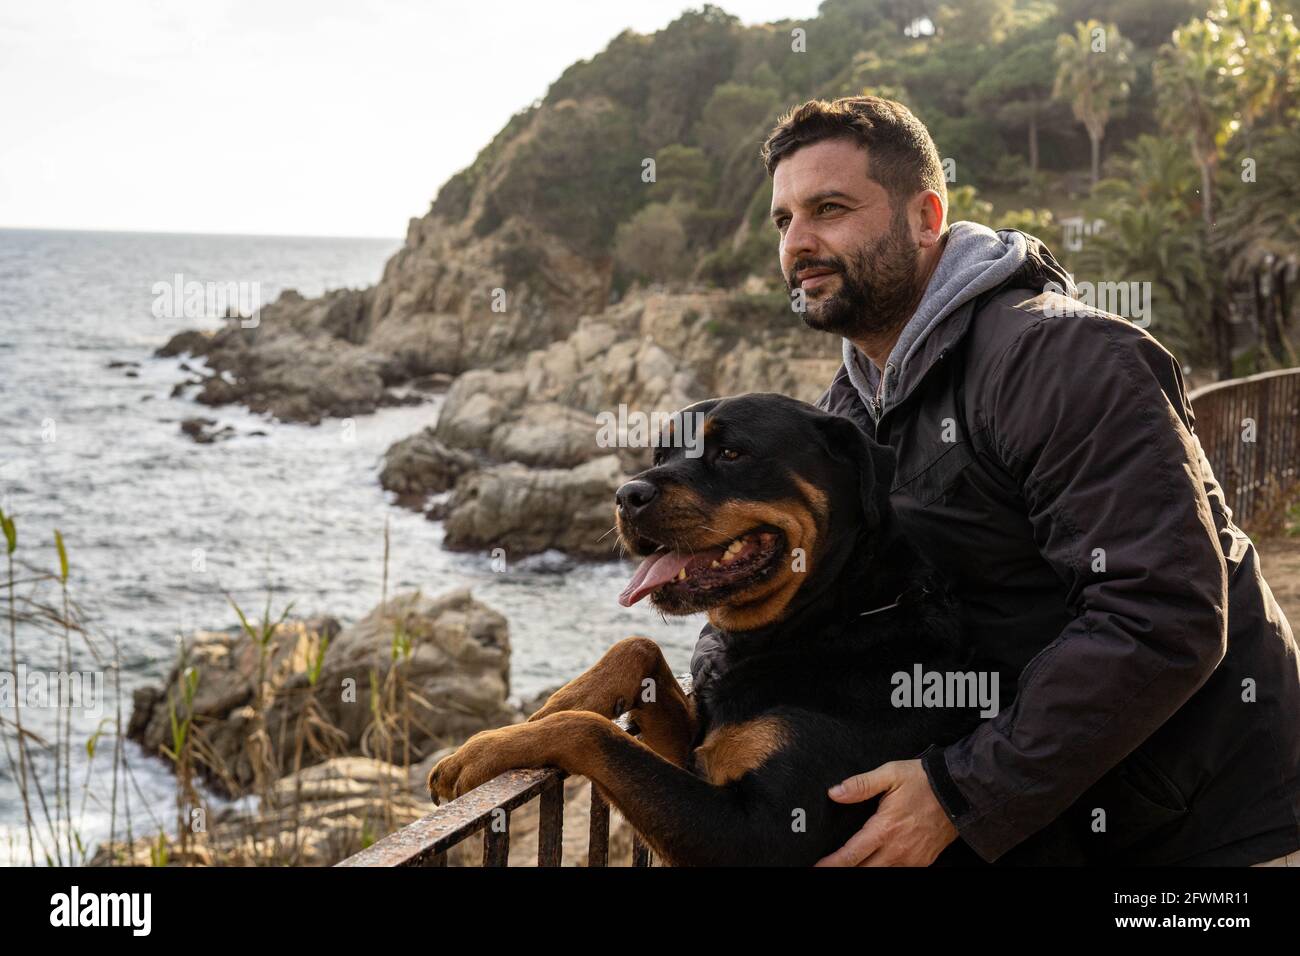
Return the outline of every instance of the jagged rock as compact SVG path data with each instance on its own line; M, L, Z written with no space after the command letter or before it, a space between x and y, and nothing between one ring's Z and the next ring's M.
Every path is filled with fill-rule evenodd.
M527 395L524 376L519 371L502 373L482 370L464 373L454 382L443 401L435 431L436 437L450 447L487 450L497 426L515 416Z
M180 425L181 432L199 444L209 444L235 436L235 429L228 425L216 429L217 421L209 418L196 417L183 420Z
M154 355L158 357L173 357L184 354L199 357L205 354L212 341L212 333L198 330L187 330L174 335L162 346L155 350Z
M590 414L552 402L526 404L520 416L496 426L493 430L487 451L490 457L497 461L513 461L536 467L572 467L610 452L597 444L597 421Z
M554 548L582 557L607 558L613 556L614 541L606 534L613 523L613 494L625 477L616 455L605 455L571 469L532 469L516 463L498 465L469 474L459 480L446 507L444 546L458 550L503 547L510 558Z
M211 407L240 402L254 411L268 413L281 420L317 424L326 416L345 417L369 413L387 402L382 357L338 339L316 339L288 331L264 338L254 347L228 347L218 355L211 350L208 354L209 365L219 373L206 378L196 400Z
M243 792L256 778L247 741L255 726L254 691L260 666L269 698L285 697L295 675L304 674L321 641L338 633L338 621L327 617L300 621L287 621L276 627L263 663L257 646L243 634L201 631L187 640L184 667L194 667L198 673L197 688L190 713L220 766L201 769L216 788L233 793ZM145 686L135 691L127 735L151 754L160 754L162 747L172 745L172 714L185 718L181 681L182 665L173 666L162 687ZM272 710L268 720L278 726L288 716L285 709Z
M410 640L411 652L396 674L409 690L411 723L402 733L398 751L409 744L411 760L418 760L430 751L462 740L480 730L513 722L518 714L508 706L510 647L507 622L502 615L472 598L469 589L455 589L432 599L415 592L398 595L340 634L329 647L319 683L336 691L321 699L322 708L333 724L347 735L350 751L382 755L382 740L366 734L374 718L369 705L373 674L383 688L392 668L394 636L400 631ZM354 685L354 701L337 691Z
M477 460L469 453L448 447L436 438L434 429L430 427L396 443L387 450L380 476L381 487L397 493L402 504L419 505L428 495L448 491L459 477L477 466Z
M317 732L333 749L307 750L300 756L305 766L336 755L372 753L393 760L417 760L432 750L460 741L475 732L514 721L519 715L507 705L509 686L509 638L505 619L460 588L432 599L415 592L397 596L343 632L332 618L286 622L275 629L263 666L258 647L243 634L200 632L189 644L187 664L196 668L200 677L191 713L211 759L199 769L216 790L236 795L263 788L292 765L306 715L335 730ZM180 668L175 666L162 686L137 689L127 735L155 755L172 740L171 719L173 705L183 718ZM315 687L310 686L307 673L324 639L330 639ZM394 671L394 648L408 641L409 651ZM259 667L263 673L263 694L255 696ZM377 716L373 708L372 686L383 711Z

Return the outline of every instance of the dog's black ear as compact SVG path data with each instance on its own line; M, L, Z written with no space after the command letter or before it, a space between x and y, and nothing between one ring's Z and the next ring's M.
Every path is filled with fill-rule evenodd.
M831 414L823 414L818 423L827 451L833 458L849 463L857 469L859 480L859 490L866 528L875 529L887 523L891 513L889 494L894 479L896 458L892 449L877 442L847 417Z

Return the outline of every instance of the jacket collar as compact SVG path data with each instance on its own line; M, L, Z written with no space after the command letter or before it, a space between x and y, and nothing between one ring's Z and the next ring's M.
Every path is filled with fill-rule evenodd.
M853 403L866 413L866 419L878 426L892 409L904 403L937 364L960 344L969 330L976 312L989 299L1005 291L1018 288L1042 292L1053 283L1068 295L1073 295L1075 290L1072 277L1058 262L1045 244L1035 237L1023 233L1027 246L1027 258L1014 273L1000 284L961 305L926 337L916 355L904 367L902 377L892 389L878 415L865 404L849 377L847 367L841 365L824 400L828 408L844 404L843 397L831 395L839 389L846 389ZM891 366L886 366L885 375L896 374Z

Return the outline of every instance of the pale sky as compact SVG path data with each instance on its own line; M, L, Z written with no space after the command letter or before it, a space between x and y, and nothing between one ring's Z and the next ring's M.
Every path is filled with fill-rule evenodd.
M624 28L653 33L698 4L679 0L315 0L203 0L194 3L159 0L5 0L0 8L0 226L262 234L402 237L409 217L423 215L441 183L467 164L514 113L541 97L568 64L594 55ZM717 4L747 23L815 16L818 0L731 0Z

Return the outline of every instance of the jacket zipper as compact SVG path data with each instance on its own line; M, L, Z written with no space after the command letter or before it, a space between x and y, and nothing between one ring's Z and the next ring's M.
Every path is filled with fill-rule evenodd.
M873 411L873 417L875 421L874 437L879 441L880 427L882 419L881 399L878 397L870 400L870 404ZM917 382L909 393L914 392L936 367L942 363L949 351L949 347L944 347L940 351L935 360L923 375L921 380ZM882 374L881 389L883 390L884 379ZM896 403L891 409L896 407Z

